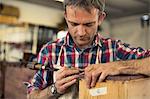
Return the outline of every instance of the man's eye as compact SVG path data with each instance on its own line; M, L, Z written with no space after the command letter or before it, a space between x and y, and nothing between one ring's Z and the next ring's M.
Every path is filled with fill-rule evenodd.
M71 23L72 26L76 26L80 24L75 23Z
M94 25L91 23L87 24L84 25L88 27L90 27Z

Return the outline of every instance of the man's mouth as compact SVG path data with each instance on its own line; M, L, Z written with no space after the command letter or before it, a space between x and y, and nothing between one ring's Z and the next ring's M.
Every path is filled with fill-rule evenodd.
M89 38L85 37L83 38L79 38L79 40L84 41L89 40Z

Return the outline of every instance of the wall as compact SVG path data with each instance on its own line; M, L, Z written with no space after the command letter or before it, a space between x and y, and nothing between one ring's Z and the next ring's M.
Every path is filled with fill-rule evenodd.
M27 22L35 24L39 24L49 26L54 27L58 26L56 25L63 20L63 11L62 11L55 9L47 7L34 4L30 3L24 2L20 0L16 1L18 0L2 0L2 3L9 5L12 5L18 7L20 10L20 16L19 21L22 22Z
M105 19L102 23L101 26L102 27L102 31L100 32L102 36L106 38L110 38L111 36L111 28L110 21L109 21Z
M42 25L52 27L56 27L58 23L60 23L63 19L63 11L62 11L48 7L38 5L26 2L24 2L20 0L1 0L1 2L8 5L12 5L18 7L20 11L20 16L18 20L20 22L30 23L38 25ZM0 42L15 42L17 43L27 41L31 41L31 33L29 33L29 29L28 31L26 27L12 27L0 25ZM6 55L7 53L6 57L8 61L16 61L16 58L15 60L12 58L11 57L15 55L18 58L22 58L22 52L19 53L20 50L12 49L8 48L8 46L7 45ZM3 59L4 54L1 54L0 57L0 59ZM0 49L3 51L3 47L2 45ZM15 52L18 51L18 53Z
M150 28L149 26L149 30L145 30L145 29L141 27L141 15L136 15L138 16L132 16L119 19L113 20L111 22L111 28L112 34L110 35L114 38L116 38L124 41L125 42L130 44L136 47L140 46L141 47L146 48L150 48L150 46L146 46L146 42L148 42L150 45L150 40L148 40L150 37Z

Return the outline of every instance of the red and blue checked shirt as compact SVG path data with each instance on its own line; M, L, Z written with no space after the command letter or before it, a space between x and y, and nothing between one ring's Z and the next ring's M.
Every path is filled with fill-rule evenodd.
M66 37L58 40L52 43L47 43L41 50L38 57L38 63L44 64L44 63L47 57L49 61L49 66L53 68L54 67L57 65L69 67L73 67L84 68L89 65L91 64L104 63L122 60L139 59L150 56L150 50L144 50L144 49L139 47L137 48L130 47L130 45L128 44L123 43L119 40L113 40L109 38L106 39L102 37L101 36L99 33L95 36L93 43L89 48L83 49L82 50L77 47L73 41L73 40L69 34L69 32ZM41 69L35 74L33 80L32 80L30 85L28 88L28 92L35 89L43 89L50 85L52 82L53 84L53 72L47 70L43 70Z

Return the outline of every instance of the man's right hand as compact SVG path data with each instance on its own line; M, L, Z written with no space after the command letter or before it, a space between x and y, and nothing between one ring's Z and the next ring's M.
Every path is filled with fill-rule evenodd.
M57 89L57 92L61 94L65 93L65 92L67 89L69 87L75 83L76 83L77 79L78 77L79 79L79 69L75 68L70 68L64 67L55 73L57 74L55 75L56 79L55 85Z

